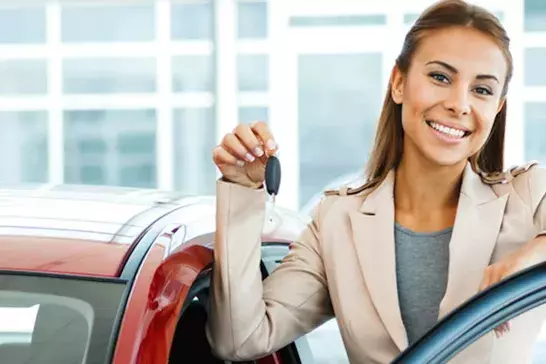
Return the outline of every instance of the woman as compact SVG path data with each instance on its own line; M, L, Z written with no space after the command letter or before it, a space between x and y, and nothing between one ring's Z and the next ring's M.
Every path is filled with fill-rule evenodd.
M211 312L208 329L209 340L219 356L236 360L259 357L280 348L336 316L351 363L387 363L424 333L438 320L480 290L527 266L546 259L546 171L532 165L503 172L503 149L506 123L507 91L512 72L512 59L509 49L509 40L497 19L487 11L459 0L438 2L424 12L406 36L402 51L392 71L389 87L378 123L377 135L368 166L368 182L360 188L328 192L316 210L312 223L291 247L290 252L275 272L262 284L259 268L261 235L266 197L263 187L265 157L277 150L273 136L265 124L239 125L214 151L213 159L224 176L217 185L217 226ZM497 328L497 334L504 334L502 346L494 346L495 335L487 335L456 358L464 362L495 362L495 356L502 355L502 363L522 363L543 321L537 319L521 328L515 319L509 333L507 324Z

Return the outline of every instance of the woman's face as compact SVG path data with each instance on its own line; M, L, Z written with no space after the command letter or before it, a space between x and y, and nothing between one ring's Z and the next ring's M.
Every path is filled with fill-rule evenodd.
M501 50L490 37L472 28L452 27L428 33L422 40L411 61L410 67L406 75L402 75L396 68L393 72L392 85L392 96L395 102L402 105L402 123L405 134L404 143L404 154L417 154L440 166L448 166L466 163L467 159L481 149L487 140L492 128L496 114L500 111L503 101L502 92L507 70L507 62Z

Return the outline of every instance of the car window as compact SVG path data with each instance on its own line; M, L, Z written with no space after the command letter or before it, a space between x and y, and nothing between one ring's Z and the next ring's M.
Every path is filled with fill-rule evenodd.
M546 304L530 309L509 320L510 331L497 338L493 329L475 339L469 346L455 355L453 359L457 362L466 362L478 359L478 353L484 350L491 354L491 358L486 362L497 363L528 363L537 364L546 362Z
M106 362L111 343L108 339L112 334L125 288L125 283L112 280L89 280L40 276L5 274L0 274L0 339L0 362L14 364L65 363L83 364L88 363Z

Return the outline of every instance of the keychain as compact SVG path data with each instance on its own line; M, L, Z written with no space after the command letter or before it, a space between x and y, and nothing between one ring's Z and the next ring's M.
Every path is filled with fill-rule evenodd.
M281 173L280 161L276 156L272 155L267 160L265 171L265 183L267 192L271 198L266 213L266 220L264 225L263 234L265 235L270 234L275 231L281 222L280 216L276 213L274 208L275 206L276 196L278 195L280 187Z

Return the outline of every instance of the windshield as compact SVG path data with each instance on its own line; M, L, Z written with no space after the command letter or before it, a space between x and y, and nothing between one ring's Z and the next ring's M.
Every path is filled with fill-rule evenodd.
M0 362L14 364L47 364L51 363L76 364L102 363L107 362L111 342L110 338L114 330L126 285L123 281L111 280L89 280L80 278L37 275L25 275L0 273Z

